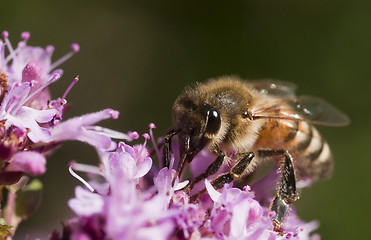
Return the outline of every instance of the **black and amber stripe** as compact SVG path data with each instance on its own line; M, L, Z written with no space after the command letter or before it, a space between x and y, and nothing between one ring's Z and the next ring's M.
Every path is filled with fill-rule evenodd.
M284 142L288 142L292 140L296 137L297 133L299 130L299 122L297 121L293 121L293 126L294 127L290 128L289 132L285 138L284 137Z
M302 174L315 178L322 178L326 177L330 174L332 163L332 158L331 153L329 147L327 143L321 136L315 127L308 123L303 121L296 121L296 124L292 123L292 127L288 133L284 138L283 142L292 149L287 149L294 154L297 159L296 161L304 173Z

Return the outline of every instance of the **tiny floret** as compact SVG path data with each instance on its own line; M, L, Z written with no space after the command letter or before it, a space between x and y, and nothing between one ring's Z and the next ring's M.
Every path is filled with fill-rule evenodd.
M74 43L72 44L71 45L71 49L75 52L79 52L80 51L80 47L79 44L75 43Z
M28 32L22 32L21 34L21 38L25 40L28 40L30 37L30 33Z
M119 112L115 110L113 110L111 109L109 113L111 117L111 118L116 119L118 118L119 114Z
M129 141L134 140L139 138L139 136L138 132L135 131L131 132L133 131L129 131L127 135L129 136L128 142Z
M4 38L8 38L9 36L9 35L8 31L3 31L2 34L3 39Z
M142 134L142 136L147 140L151 139L150 138L150 135L147 133Z

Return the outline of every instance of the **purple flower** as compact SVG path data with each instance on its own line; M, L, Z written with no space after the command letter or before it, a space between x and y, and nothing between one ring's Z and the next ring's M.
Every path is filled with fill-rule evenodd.
M10 41L8 32L4 31L2 34L4 41L0 41L0 72L6 73L8 80L8 84L10 87L14 85L23 81L22 78L28 75L23 72L27 64L31 62L37 62L38 66L37 66L39 74L38 73L39 78L36 80L46 81L42 78L50 79L49 78L57 73L62 76L63 70L59 69L53 70L58 66L64 62L68 59L75 53L79 51L79 47L76 43L71 45L71 52L70 52L58 60L53 63L51 62L51 58L54 51L54 47L49 45L44 49L40 47L33 47L27 45L27 41L30 37L30 33L24 31L21 35L22 40L17 44L17 48L14 49ZM5 57L5 51L6 47L8 49L9 55Z
M6 161L7 170L16 168L15 161L9 162L13 155L27 148L44 155L65 140L77 140L89 143L95 147L106 150L113 149L117 146L110 138L123 138L127 137L119 132L93 125L99 121L109 118L118 118L118 112L110 109L78 117L62 122L62 116L65 111L66 97L71 88L77 83L77 76L62 97L55 100L51 99L48 86L60 78L64 71L55 68L68 59L75 53L79 51L79 46L72 43L70 52L55 62L50 61L54 50L53 45L45 48L30 46L26 45L30 35L27 31L21 34L22 39L14 49L9 39L9 33L5 31L1 34L5 40L0 42L0 125L2 133L0 140L1 160ZM23 168L18 167L19 171Z
M99 191L89 192L79 187L76 188L76 197L68 202L70 206L78 216L87 218L87 216L94 217L98 215L104 218L107 225L101 226L107 237L111 239L165 239L170 236L175 226L174 215L176 211L167 211L169 200L166 194L161 194L153 195L150 190L142 191L141 184L141 178L148 173L152 165L152 160L148 155L148 151L144 145L139 145L132 147L120 141L115 152L102 152L102 157L103 167L100 172L94 167L85 166L85 170L104 176L109 185L109 194L103 195Z
M44 67L41 62L35 61L30 61L25 67L22 72L22 82L26 82L33 83L33 85L29 93L32 97L29 98L25 105L36 109L46 109L48 105L48 101L49 101L51 97L48 88L44 87L44 85L46 86L49 80L46 74ZM55 74L54 76L59 77L59 74Z
M205 179L206 192L198 196L196 201L192 200L192 194L183 189L189 181L180 182L174 178L176 170L163 168L158 171L152 165L152 161L144 144L133 147L121 141L114 152L100 152L102 164L100 168L92 166L74 165L76 169L83 170L92 174L103 176L105 184L109 184L107 189L103 191L92 187L95 183L82 181L89 186L90 192L76 187L76 197L68 202L77 215L73 222L80 225L90 219L101 218L105 225L96 226L93 232L103 233L104 237L110 239L229 239L319 239L318 235L311 234L319 225L315 222L304 223L297 217L296 212L292 210L284 226L282 233L274 231L271 217L268 213L268 207L258 201L248 185L242 190L235 188L228 184L218 191L213 188L209 181ZM94 235L80 228L74 232L94 239ZM213 157L212 155L205 153L194 159L195 161ZM260 183L268 187L275 175L271 175L269 179ZM268 197L263 190L260 198ZM173 157L170 164L173 165L174 159Z
M44 173L46 169L46 161L45 157L41 154L37 152L29 151L23 151L15 154L10 160L6 168L6 171L23 172L30 175L39 175Z
M31 83L27 82L26 83L16 84L9 90L8 94L6 94L1 106L0 107L0 119L5 119L5 128L8 129L12 126L15 126L19 128L24 131L29 130L28 136L30 140L36 143L41 141L45 142L49 142L51 139L49 131L45 128L40 127L38 123L46 123L52 120L55 114L56 114L56 110L52 109L43 110L39 110L25 106L24 105L28 98L31 87Z
M57 110L49 107L48 103L51 99L47 86L53 82L59 79L63 71L59 70L52 71L53 69L73 55L76 49L52 64L51 59L54 49L51 45L44 49L37 47L33 47L26 45L30 35L27 31L21 34L22 40L14 50L8 38L9 33L5 31L1 34L4 38L4 42L0 40L0 61L1 89L0 98L1 102L0 111L0 120L5 121L5 130L16 127L27 133L28 138L34 143L51 141L51 133L47 127L42 126L52 121L55 116L58 112ZM7 47L9 55L4 55Z
M117 119L118 115L117 111L110 109L106 109L101 111L84 115L79 117L76 117L60 123L50 129L51 135L52 140L56 142L71 140L77 140L85 142L98 148L106 150L110 150L115 149L116 145L111 139L111 137L120 139L125 137L125 135L119 132L98 126L91 126L94 124L102 120L110 118Z
M160 170L154 178L153 182L157 189L159 195L168 195L170 198L174 196L175 191L182 189L187 185L189 181L187 180L183 182L179 183L179 179L175 179L175 181L173 184L173 180L175 176L176 171L173 169L169 169L165 167Z
M213 239L282 239L282 237L297 239L316 239L317 235L312 237L309 234L319 226L316 222L307 223L301 222L293 211L285 223L282 235L274 231L272 221L268 214L268 208L261 206L259 202L254 199L254 194L251 192L249 187L245 187L245 191L225 185L221 192L216 191L206 179L205 185L208 192L214 203L213 209L209 219L204 226L204 231L211 232L213 233L214 237Z
M123 175L115 178L111 185L111 194L107 198L105 205L105 215L107 223L105 229L108 237L112 239L166 239L173 231L175 224L173 217L174 213L171 211L166 211L168 207L168 202L166 196L162 195L156 195L152 197L147 196L147 194L143 194L137 189L136 184L125 176Z
M50 153L63 142L69 140L77 140L89 143L101 151L116 149L116 144L111 138L129 139L136 136L130 136L105 128L94 126L97 122L109 118L117 119L119 113L111 109L101 111L62 121L66 103L66 96L78 80L77 76L61 97L52 101L48 86L58 80L64 71L56 68L80 50L78 44L71 44L71 51L61 58L54 62L50 61L54 50L54 46L48 46L44 48L26 45L30 35L27 31L21 34L22 39L15 48L11 45L8 32L4 31L0 40L0 186L7 186L11 190L7 192L7 200L1 210L1 218L5 221L0 226L4 230L2 236L6 238L5 234L8 224L14 232L21 220L26 218L37 209L41 194L41 184L27 185L29 177L42 174L46 171L46 155ZM71 207L82 216L88 215L90 219L81 229L87 230L93 226L98 226L99 218L93 218L89 215L102 212L103 200L96 195L81 189L76 189L76 199L70 201ZM82 239L84 235L78 233L82 231L77 228L74 237ZM102 235L102 232L96 232L94 236ZM26 196L31 196L29 200Z
M128 145L123 142L120 142L116 151L102 155L102 161L104 165L107 179L111 179L113 180L118 177L124 176L128 179L132 180L140 178L147 174L150 169L152 165L152 159L147 155L149 155L148 151L143 145L139 145L132 147Z
M75 198L69 200L68 204L72 210L74 210L75 213L80 216L91 216L94 214L100 213L103 211L103 207L104 201L102 196L91 192L79 186L78 185L75 189Z

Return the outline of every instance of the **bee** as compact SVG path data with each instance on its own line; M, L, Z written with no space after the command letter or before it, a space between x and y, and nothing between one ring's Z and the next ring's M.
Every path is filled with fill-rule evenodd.
M328 145L314 126L314 124L330 126L343 126L349 123L348 117L332 106L319 98L295 95L295 86L289 83L270 80L254 81L248 82L235 77L221 77L185 90L175 101L172 112L173 122L173 127L164 138L164 165L169 167L169 159L172 138L177 135L179 143L180 160L177 169L177 176L181 177L187 164L204 148L208 148L218 155L206 171L191 181L188 187L192 188L196 183L216 173L225 162L226 156L234 155L234 163L229 171L216 177L211 183L214 188L219 189L225 184L253 172L258 165L266 158L272 159L280 167L282 175L279 179L276 193L270 205L269 211L275 213L272 219L275 231L279 231L288 215L290 205L298 199L297 181L304 178L314 181L321 179L328 178L331 174L333 166L333 159Z

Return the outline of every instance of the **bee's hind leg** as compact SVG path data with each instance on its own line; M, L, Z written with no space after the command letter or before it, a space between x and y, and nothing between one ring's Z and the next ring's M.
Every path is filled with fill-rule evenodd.
M298 199L298 195L296 189L296 185L295 170L293 164L293 159L289 152L285 150L279 150L277 151L274 150L270 151L261 151L262 155L268 156L279 155L283 155L284 159L282 171L282 175L276 195L273 199L268 212L275 214L272 218L275 231L281 232L281 226L288 216L290 208L290 204L294 202Z

